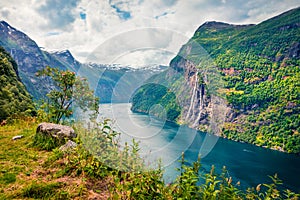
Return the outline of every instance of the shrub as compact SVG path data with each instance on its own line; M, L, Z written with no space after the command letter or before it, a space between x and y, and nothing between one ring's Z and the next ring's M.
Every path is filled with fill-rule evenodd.
M58 147L64 144L64 140L60 140L56 138L52 137L49 135L42 134L40 133L36 133L33 138L33 142L32 145L42 150L46 150L49 151Z

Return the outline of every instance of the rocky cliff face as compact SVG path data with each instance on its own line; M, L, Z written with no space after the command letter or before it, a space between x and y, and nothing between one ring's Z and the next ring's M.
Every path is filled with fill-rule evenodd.
M191 57L188 61L188 56L182 54L184 57L177 58L172 61L170 67L176 71L175 73L179 73L182 77L176 81L182 82L181 83L179 88L173 89L176 94L178 103L180 104L181 109L181 113L178 119L180 123L186 124L193 128L205 131L212 131L219 136L221 132L219 125L225 121L225 115L229 112L230 108L222 94L218 90L224 86L222 80L220 73L217 70L214 62L208 58L197 63ZM189 44L182 48L192 49L195 48L194 44ZM191 53L188 50L187 53ZM201 53L205 55L205 52ZM185 50L182 49L181 52Z
M208 122L207 118L211 115L211 98L206 91L205 86L204 78L200 72L197 68L196 64L191 61L181 57L178 57L176 61L173 60L169 66L174 69L183 76L183 84L181 84L182 89L178 89L178 91L182 91L177 93L178 100L182 108L182 110L179 121L182 123L186 123L190 126L197 129L200 125L207 126ZM187 48L191 48L189 45Z

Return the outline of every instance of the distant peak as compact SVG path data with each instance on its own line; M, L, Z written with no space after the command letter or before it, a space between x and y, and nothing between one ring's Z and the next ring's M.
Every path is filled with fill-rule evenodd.
M0 25L1 24L8 27L13 28L12 26L5 21L1 20L3 21L0 21Z
M229 24L224 22L212 21L207 21L202 25L231 25Z
M5 21L1 20L3 21L0 21L0 28L5 30L14 31L18 32L20 34L25 35L25 34L19 31L15 28L10 25L10 24Z
M1 20L0 23L2 24L9 25L6 21Z
M57 55L63 55L72 56L73 57L71 53L68 49L64 50L60 50L48 51L52 54Z
M53 51L53 53L62 54L70 54L70 51L66 49L66 50Z
M200 27L202 26L203 27L225 27L232 26L232 25L227 23L215 21L207 21L202 25Z

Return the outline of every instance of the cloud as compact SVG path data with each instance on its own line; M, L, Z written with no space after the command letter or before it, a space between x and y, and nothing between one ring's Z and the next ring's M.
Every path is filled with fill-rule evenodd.
M76 17L74 10L77 6L80 1L78 0L46 0L44 4L40 6L37 10L40 15L44 17L47 21L47 27L51 28L64 29L64 28L69 26L75 21Z
M9 10L4 8L4 9L1 10L1 16L5 17L3 18L8 18L8 17L10 13L10 11Z
M167 15L171 14L175 14L174 10L173 12L164 12L161 14L154 17L156 19L158 19Z
M116 2L112 0L110 0L110 2L109 2L111 7L114 8L120 18L120 19L125 20L127 20L131 18L131 12L128 11L128 8L129 2L125 2L119 1Z
M118 59L120 62L129 63L148 63L161 61L161 64L167 64L172 57L172 54L177 53L182 45L190 38L198 27L206 21L220 21L237 24L258 23L292 8L300 6L299 0L251 0L247 1L241 0L212 0L208 1L204 0L190 0L186 1L170 0L154 0L150 1L140 0L112 0L108 1L100 0L72 0L68 1L50 0L9 0L11 1L0 1L0 18L6 21L16 28L24 32L37 42L41 46L49 50L58 50L69 49L76 58L83 62L87 61L92 52L98 51L99 46L107 45L102 51L105 56L97 62L108 62L110 58ZM128 32L133 35L128 37ZM139 49L133 49L139 45ZM113 37L116 41L111 41Z
M113 63L117 59L126 55L135 54L151 50L152 51L156 50L163 52L173 52L171 53L177 52L177 49L170 45L174 36L178 34L178 33L168 30L160 28L144 28L142 29L137 29L129 31L124 32L114 36L108 39L103 43L98 46L87 58L86 62L96 62ZM140 65L136 62L136 58L131 60L135 65Z
M173 6L179 1L177 0L163 0L163 3L167 6Z
M59 32L48 32L46 35L48 36L59 35L61 33Z
M37 13L35 9L39 6L40 6L40 1L22 0L24 1L13 0L9 0L11 1L0 1L0 19L1 19L8 22L8 23L16 28L21 31L25 33L40 44L43 39L45 32L45 30L39 28L44 25L45 25L45 21L42 18L39 13Z

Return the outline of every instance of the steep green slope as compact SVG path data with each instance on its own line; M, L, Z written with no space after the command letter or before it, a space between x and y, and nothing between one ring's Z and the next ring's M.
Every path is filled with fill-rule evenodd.
M34 111L34 107L32 102L31 97L26 90L24 85L22 84L18 75L17 68L17 64L5 50L1 46L0 49L0 105L0 121L1 121L13 115L28 114L32 114Z
M241 141L288 152L300 153L300 69L300 8L297 8L265 21L257 25L247 25L239 26L216 22L208 22L199 27L189 42L183 46L178 54L170 63L170 69L182 73L184 77L181 88L190 89L188 97L193 101L185 101L181 99L183 89L175 91L177 99L181 104L181 113L176 120L182 121L197 129L207 128L207 123L213 115L210 108L213 104L208 89L203 92L206 96L201 93L192 98L192 89L206 88L209 83L197 81L198 72L206 68L202 61L206 59L199 49L204 48L207 52L224 80L224 84L218 91L220 96L225 95L229 111L226 116L221 135L230 139ZM191 103L198 104L203 97L201 106L192 107L194 114L205 112L201 117L190 117L190 111L186 114ZM168 79L173 74L168 72L166 76L161 76L157 82ZM176 80L169 85L178 85L180 80ZM133 110L140 110L133 101ZM141 93L147 94L147 91L137 91L137 97Z

